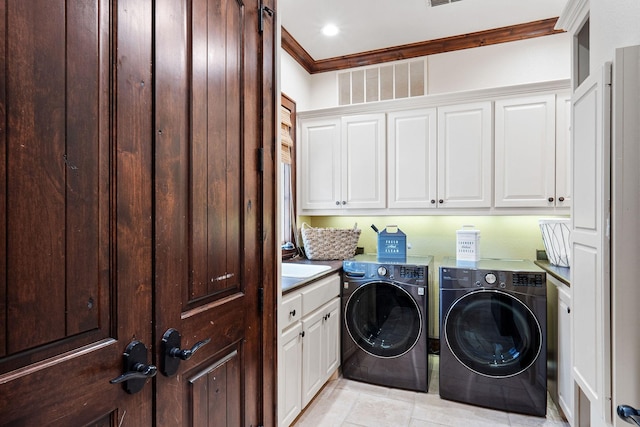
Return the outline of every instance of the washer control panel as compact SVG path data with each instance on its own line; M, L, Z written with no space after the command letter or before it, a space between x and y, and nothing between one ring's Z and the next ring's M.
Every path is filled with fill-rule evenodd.
M354 280L390 280L419 285L424 285L429 278L427 265L414 265L386 263L376 263L353 261L347 260L343 262L343 269L345 277Z
M546 275L544 272L498 271L478 270L462 268L441 268L441 281L440 286L447 289L458 288L492 288L505 289L544 288L546 284Z

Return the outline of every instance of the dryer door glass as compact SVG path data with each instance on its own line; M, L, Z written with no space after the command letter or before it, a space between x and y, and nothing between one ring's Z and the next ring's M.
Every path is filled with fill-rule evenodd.
M423 321L419 308L413 298L407 291L396 285L384 282L371 282L356 289L350 297L345 307L345 324L348 332L355 343L366 352L372 355L385 358L394 358L404 354L413 348L421 334Z
M454 356L465 366L475 372L489 377L508 377L516 375L530 367L536 360L542 349L542 331L539 323L529 308L518 299L504 292L491 290L466 293L452 304L444 319L443 326L446 342Z

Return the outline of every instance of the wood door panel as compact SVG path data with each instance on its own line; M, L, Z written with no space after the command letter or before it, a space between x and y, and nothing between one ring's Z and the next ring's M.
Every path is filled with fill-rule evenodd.
M260 176L256 160L262 143L258 110L261 94L259 87L257 15L258 3L254 0L243 3L233 0L173 0L156 5L156 21L166 23L156 34L156 156L155 251L156 335L161 336L169 327L178 330L182 337L181 348L190 348L200 340L211 338L190 360L182 361L175 376L157 378L157 423L167 425L260 425L262 367L260 363L261 331L258 290L261 285L262 240L259 234L261 217ZM212 372L211 367L235 349L238 354ZM185 388L194 376L193 389Z
M189 391L185 391L184 396L191 396L191 403L185 399L184 406L189 412L184 418L192 421L191 425L226 426L242 425L242 406L241 361L240 350L234 348L212 363L202 365L202 370L190 376L188 380ZM206 420L206 424L195 424L194 420Z
M192 17L190 34L194 48L190 58L192 73L189 84L192 88L191 104L193 135L190 146L193 160L191 171L191 209L192 277L185 303L239 288L238 261L240 257L240 227L242 219L242 162L241 150L242 146L240 85L242 68L239 62L242 56L241 46L237 40L241 40L243 8L236 1L214 2L195 1L192 5Z
M123 372L123 350L133 338L151 346L151 203L151 86L151 0L90 0L70 2L63 0L5 0L0 2L0 53L4 65L0 74L0 201L0 266L4 274L0 275L0 411L3 425L151 425L152 391L150 384L137 395L127 395L121 385L108 382Z
M108 336L109 292L109 163L110 141L104 126L111 117L103 97L109 90L109 41L100 36L101 23L98 3L68 8L67 14L60 12L60 2L47 2L46 7L33 7L27 2L11 2L8 10L9 28L8 47L6 53L8 98L4 101L21 108L7 108L7 122L12 131L6 143L6 170L2 177L9 202L5 222L8 231L3 245L6 252L6 298L1 301L7 316L2 332L4 345L1 354L10 356L87 333L91 338L77 337L81 343ZM92 32L82 31L66 22L80 18ZM80 40L86 44L84 54L78 50ZM52 353L44 350L42 358ZM66 84L72 81L79 85Z

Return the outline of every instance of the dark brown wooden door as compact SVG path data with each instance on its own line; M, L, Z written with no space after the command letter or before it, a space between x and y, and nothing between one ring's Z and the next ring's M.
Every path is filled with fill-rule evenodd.
M273 214L263 212L274 207L263 200L263 173L261 165L262 131L261 47L262 35L259 31L259 6L257 0L170 0L156 3L156 105L155 208L156 336L161 336L172 327L181 334L181 348L189 349L201 341L212 340L195 352L190 359L181 361L177 373L157 377L157 416L160 425L185 425L254 426L262 424L263 374L262 335L264 331L261 303L265 285L275 283L264 277L263 221L273 222ZM273 90L271 94L267 112L273 109ZM161 370L163 354L160 347L158 355Z
M152 225L151 76L151 1L138 0L94 0L76 1L54 0L4 0L0 2L0 218L0 424L26 426L61 425L150 425L153 416L151 383L136 395L128 395L120 385L109 382L123 371L122 354L129 341L136 339L152 345Z
M260 12L257 0L0 0L0 211L0 425L168 425L273 425L275 412L275 281L274 274L275 254L273 22L268 16L262 34L258 30ZM137 394L127 394L120 385L108 382L123 372L122 352L133 339L148 346L148 360L160 370ZM181 348L188 349L200 340L211 339L170 376L164 376L162 336L171 327L181 333Z

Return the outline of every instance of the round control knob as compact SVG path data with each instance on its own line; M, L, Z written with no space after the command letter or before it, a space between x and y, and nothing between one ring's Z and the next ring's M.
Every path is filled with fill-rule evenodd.
M485 276L485 280L488 284L493 285L497 280L497 278L495 274L493 273L487 273Z
M387 272L387 268L383 266L379 266L381 267L378 267L377 271L380 276L386 276Z

